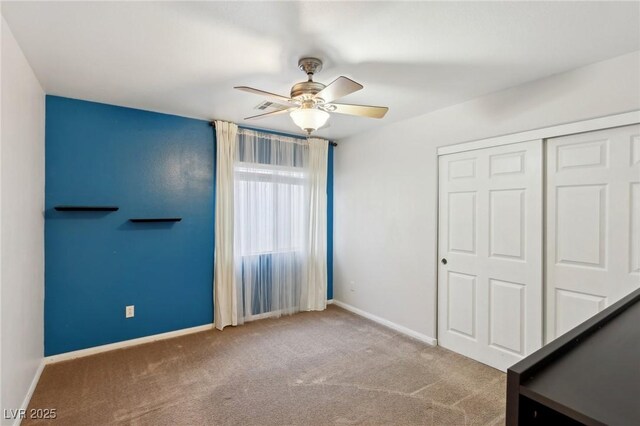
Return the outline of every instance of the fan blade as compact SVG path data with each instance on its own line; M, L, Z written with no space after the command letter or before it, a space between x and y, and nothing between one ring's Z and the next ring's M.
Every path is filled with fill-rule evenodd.
M274 111L257 115L244 118L246 119L244 120L259 119L282 114L290 111L290 109L282 109L280 110Z
M372 118L383 118L388 111L387 107L346 104L333 103L324 106L328 107L327 111L343 114L362 116ZM335 109L331 110L333 106Z
M362 85L346 77L342 76L339 77L314 96L321 99L328 103L362 89Z
M245 86L237 86L233 88L240 90L250 93L256 94L272 100L276 102L288 104L296 102L294 100L285 96L280 95Z

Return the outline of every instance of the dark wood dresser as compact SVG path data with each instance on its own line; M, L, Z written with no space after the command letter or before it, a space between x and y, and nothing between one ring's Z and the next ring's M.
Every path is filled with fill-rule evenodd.
M506 422L507 426L524 425L571 425L575 424L598 425L640 425L640 288L511 367L507 373L507 405Z

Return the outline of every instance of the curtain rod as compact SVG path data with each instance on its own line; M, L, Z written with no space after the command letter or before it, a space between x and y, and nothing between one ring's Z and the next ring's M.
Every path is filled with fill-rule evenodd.
M265 133L280 134L285 136L292 137L302 139L307 139L307 137L278 131L275 131L264 129L255 128L243 126L238 126L239 128L247 130L260 131L267 132ZM329 140L328 143L332 146L337 147L338 145L337 143ZM215 128L215 121L210 121L210 125Z

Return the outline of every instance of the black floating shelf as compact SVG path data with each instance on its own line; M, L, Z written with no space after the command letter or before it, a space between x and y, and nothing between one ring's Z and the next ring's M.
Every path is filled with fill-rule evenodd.
M63 205L58 206L54 206L56 211L116 211L120 208L116 206L81 206Z
M134 218L128 219L132 222L141 223L147 222L145 223L160 222L178 222L182 220L182 218L176 217L174 218Z

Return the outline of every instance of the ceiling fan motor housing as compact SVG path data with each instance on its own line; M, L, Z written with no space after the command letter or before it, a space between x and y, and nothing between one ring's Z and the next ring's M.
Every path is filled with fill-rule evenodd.
M292 87L290 94L291 98L298 99L310 98L324 89L325 85L321 83L317 82L309 81L297 83Z

